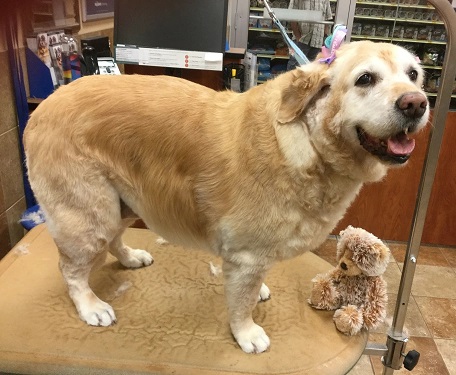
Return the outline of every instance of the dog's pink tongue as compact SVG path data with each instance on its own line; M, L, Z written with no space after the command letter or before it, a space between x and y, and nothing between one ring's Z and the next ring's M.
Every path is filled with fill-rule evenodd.
M415 139L409 139L403 131L402 133L388 139L388 152L392 154L399 155L407 155L411 153L414 149L415 145Z

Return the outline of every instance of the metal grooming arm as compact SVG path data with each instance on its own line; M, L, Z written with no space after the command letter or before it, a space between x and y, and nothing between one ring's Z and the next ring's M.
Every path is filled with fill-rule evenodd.
M456 75L456 14L448 0L428 0L436 9L444 21L446 29L448 42L443 65L441 84L439 88L433 115L431 133L427 149L427 153L421 177L417 201L404 264L393 321L387 339L386 345L367 344L364 354L373 355L381 355L384 368L383 375L393 374L395 370L399 370L403 364L406 369L412 370L419 358L419 353L415 351L410 351L406 357L404 353L408 339L403 332L405 318L412 286L427 210L437 166L438 159L444 131L446 115L449 109L453 85Z
M285 29L276 16L269 3L268 0L263 0L265 7L271 18L278 28L282 36L287 44L294 52L296 59L300 65L308 64L310 62L303 52L297 46L289 37Z

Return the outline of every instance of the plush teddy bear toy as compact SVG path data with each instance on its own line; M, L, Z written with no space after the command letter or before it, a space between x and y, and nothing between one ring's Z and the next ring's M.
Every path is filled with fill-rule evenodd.
M333 319L338 330L347 335L355 335L363 328L375 328L385 319L387 302L386 283L382 276L387 267L390 254L388 247L376 237L363 229L349 226L344 230L340 232L340 238L337 244L337 257L338 265L332 270L325 274L319 274L312 280L313 286L309 302L315 309L330 310L336 310Z

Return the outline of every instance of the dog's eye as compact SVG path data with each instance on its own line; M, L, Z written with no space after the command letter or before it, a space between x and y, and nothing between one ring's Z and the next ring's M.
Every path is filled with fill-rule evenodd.
M417 80L418 76L418 72L415 70L411 70L408 74L409 77L411 81L415 82Z
M355 84L357 86L366 86L370 85L374 83L374 78L371 74L367 73L364 73L358 78Z

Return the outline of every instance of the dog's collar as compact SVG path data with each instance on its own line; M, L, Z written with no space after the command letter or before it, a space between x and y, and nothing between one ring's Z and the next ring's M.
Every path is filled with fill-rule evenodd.
M343 25L336 25L334 29L333 34L329 36L325 39L324 45L322 48L322 53L323 57L319 59L319 62L329 64L333 63L332 62L336 57L336 51L341 45L347 33L347 28Z

